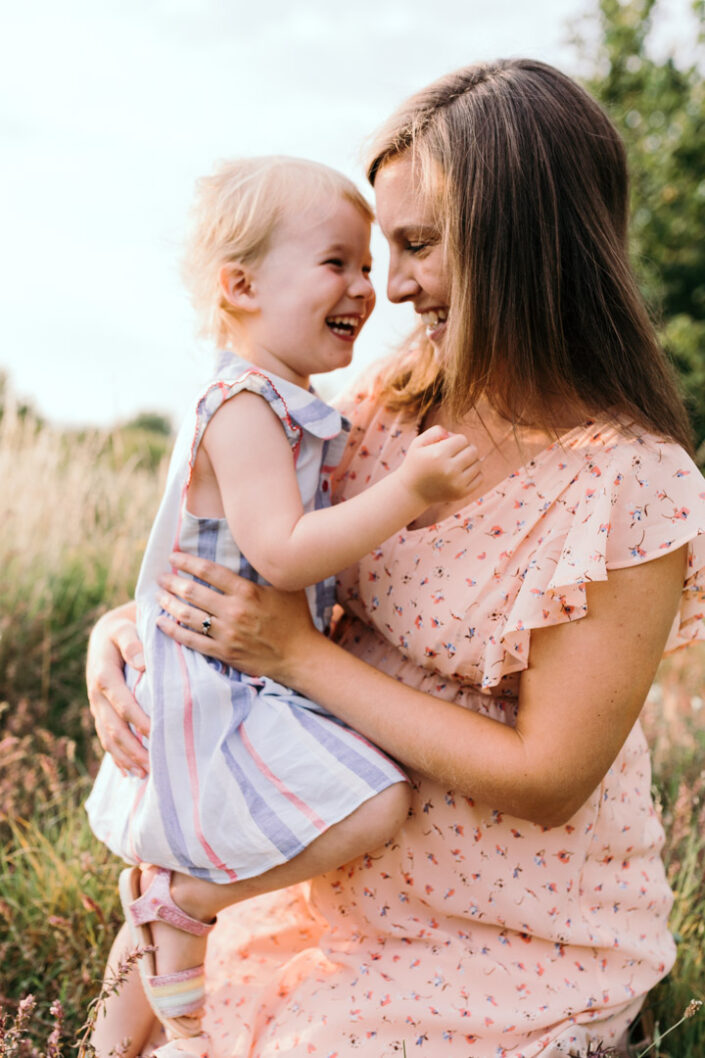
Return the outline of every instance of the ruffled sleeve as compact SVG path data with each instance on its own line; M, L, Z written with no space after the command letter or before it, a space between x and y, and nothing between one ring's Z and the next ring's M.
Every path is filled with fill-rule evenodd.
M612 487L613 511L608 538L607 569L618 569L638 565L662 555L687 544L687 569L680 607L665 649L671 651L696 639L705 639L705 479L687 453L676 444L647 439L636 446L628 467L616 474Z
M687 572L678 612L666 643L666 653L696 640L705 640L705 479L681 446L651 437L623 437L611 441L580 455L580 465L566 489L553 500L551 511L547 511L538 540L530 536L515 554L517 587L500 636L488 641L482 683L484 687L495 686L504 675L524 669L528 663L531 629L573 621L587 615L586 583L607 580L609 571L639 565L687 544Z

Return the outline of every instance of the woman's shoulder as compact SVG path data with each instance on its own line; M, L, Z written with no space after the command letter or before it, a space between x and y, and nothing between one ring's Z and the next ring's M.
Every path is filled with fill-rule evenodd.
M657 498L672 481L681 482L681 490L698 493L705 489L705 479L691 456L679 443L647 430L637 424L618 420L594 420L586 423L560 440L555 448L569 453L576 468L587 470L592 480L592 487L615 490L612 497L617 502L619 495L635 492L644 496L652 495ZM584 475L576 475L570 484L585 485Z
M537 468L529 494L536 493L534 515L538 515L521 547L512 557L514 570L519 565L519 586L499 642L521 668L527 663L529 647L528 634L531 629L572 621L587 614L587 584L608 580L612 570L641 566L681 547L687 550L687 565L680 608L665 649L673 650L705 635L705 479L687 452L679 444L624 422L594 421L563 436ZM492 664L488 664L488 686L494 681ZM488 662L498 663L493 654Z
M566 489L578 522L587 529L598 519L601 533L609 538L614 566L628 564L628 559L646 557L644 546L633 541L635 528L639 530L639 538L649 542L649 557L655 557L652 553L654 545L661 550L705 532L705 479L692 458L680 444L644 429L636 424L618 420L589 423L570 437L565 446L575 461L575 470ZM630 544L627 555L619 553L627 538Z

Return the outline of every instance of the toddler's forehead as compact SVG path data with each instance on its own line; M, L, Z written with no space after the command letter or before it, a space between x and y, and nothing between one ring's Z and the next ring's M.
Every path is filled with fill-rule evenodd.
M342 194L328 193L324 195L318 194L309 198L302 197L296 205L286 209L272 235L272 242L295 239L306 240L346 233L352 231L369 236L371 221L354 202Z

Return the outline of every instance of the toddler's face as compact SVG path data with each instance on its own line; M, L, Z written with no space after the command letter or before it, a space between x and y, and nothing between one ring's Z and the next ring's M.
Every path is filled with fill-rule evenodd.
M343 197L330 196L301 213L284 219L273 235L272 244L262 261L250 270L256 311L248 315L244 322L250 357L277 374L303 386L307 385L309 375L333 370L350 364L355 339L374 308L375 296L371 281L370 224L354 205Z

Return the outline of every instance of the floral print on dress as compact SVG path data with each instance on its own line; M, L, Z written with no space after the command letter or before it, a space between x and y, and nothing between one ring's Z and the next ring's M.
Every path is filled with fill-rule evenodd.
M666 924L672 900L660 856L664 836L652 803L649 752L638 722L602 782L567 824L549 829L508 815L412 773L412 807L408 822L392 842L302 888L261 898L226 912L209 945L209 976L215 983L208 1015L215 1057L400 1058L405 1048L408 1058L556 1058L619 1042L647 992L671 967L675 948ZM531 629L581 619L586 613L585 584L688 544L688 566L681 607L669 636L668 650L705 636L705 480L680 447L612 424L587 423L571 432L455 515L433 526L397 534L339 577L338 597L347 612L336 632L341 643L355 654L408 685L510 724L515 722L519 676L529 659ZM334 485L338 500L352 496L400 464L417 425L387 411L369 391L352 396L341 408L354 424Z

